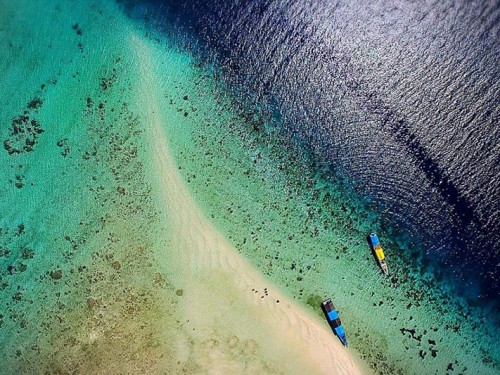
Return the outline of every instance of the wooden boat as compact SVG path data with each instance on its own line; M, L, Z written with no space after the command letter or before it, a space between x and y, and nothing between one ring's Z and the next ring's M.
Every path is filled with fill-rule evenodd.
M347 342L346 335L338 314L330 298L328 298L322 302L322 308L326 318L330 325L330 326L339 339L343 345L347 347Z
M384 274L389 275L388 267L385 260L385 255L381 246L380 241L376 233L372 233L369 237L370 243L376 259L380 267L384 273Z

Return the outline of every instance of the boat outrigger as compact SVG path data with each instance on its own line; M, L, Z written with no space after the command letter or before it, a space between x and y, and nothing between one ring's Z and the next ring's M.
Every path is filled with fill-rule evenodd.
M376 233L372 233L369 237L370 243L374 253L376 259L380 267L384 273L385 275L389 275L389 273L387 265L385 260L385 256L378 237Z
M322 308L326 318L330 326L339 339L343 345L347 347L347 342L346 335L338 314L330 298L328 298L322 302Z

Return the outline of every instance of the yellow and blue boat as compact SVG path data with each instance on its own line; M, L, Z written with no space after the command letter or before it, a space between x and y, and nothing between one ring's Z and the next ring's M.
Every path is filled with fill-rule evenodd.
M380 241L376 233L372 233L369 237L370 243L376 259L380 267L384 273L384 274L389 275L389 273L387 265L385 259L385 255L381 246Z

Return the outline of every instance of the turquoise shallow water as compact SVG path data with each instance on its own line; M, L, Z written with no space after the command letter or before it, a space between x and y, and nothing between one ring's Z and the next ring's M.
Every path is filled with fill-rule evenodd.
M344 323L350 344L376 373L440 374L445 373L495 374L500 370L496 327L489 324L488 312L448 295L446 288L431 274L421 271L421 263L405 252L406 238L395 235L392 227L379 225L377 218L341 181L328 182L316 164L285 134L280 132L276 115L237 101L220 79L217 67L200 65L198 58L150 28L131 24L113 2L45 3L46 17L40 17L40 4L28 1L18 5L4 0L0 26L0 39L7 47L0 51L0 91L10 93L0 97L1 140L6 142L0 154L0 298L0 357L7 373L116 373L118 364L128 363L132 373L197 372L199 368L173 364L169 344L181 331L175 303L179 295L165 255L157 249L168 228L152 192L144 133L148 125L137 90L137 59L128 42L131 31L146 36L156 48L152 57L162 104L164 124L179 169L200 206L230 241L264 274L321 318L320 301L332 296ZM375 229L379 233L387 255L391 277L382 277L366 243L366 235Z
M89 4L85 2L57 3L24 2L20 4L2 1L1 37L1 86L0 112L2 148L0 156L0 217L0 355L3 374L82 373L119 373L122 367L134 372L158 373L171 353L168 345L174 331L160 328L175 324L175 290L169 281L164 259L154 251L165 238L161 233L165 225L153 203L145 161L144 128L129 104L137 95L131 90L130 79L136 71L133 54L124 53L125 39L117 31L121 16L112 3Z

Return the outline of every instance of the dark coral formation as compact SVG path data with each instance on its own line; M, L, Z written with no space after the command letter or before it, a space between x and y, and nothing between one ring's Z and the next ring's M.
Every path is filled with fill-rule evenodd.
M11 126L9 129L8 138L4 140L4 148L8 153L10 155L17 154L21 154L34 151L34 147L37 143L39 135L44 132L44 131L39 122L35 119L33 119L26 115L21 115L11 120Z
M9 129L8 136L4 141L4 148L8 153L10 155L17 154L21 154L33 151L34 147L37 143L39 135L44 132L44 130L39 121L32 117L31 112L37 112L43 105L43 100L38 96L36 96L26 104L26 109L23 114L16 117L11 120L11 125ZM44 89L44 85L42 85L42 90Z
M58 141L57 144L58 147L62 148L61 154L64 158L65 157L70 153L71 149L69 145L69 142L67 138L65 138Z
M24 184L24 181L25 177L26 176L17 174L15 177L15 180L10 180L11 183L14 184L15 187L19 189L23 188Z
M108 89L112 87L115 82L117 77L116 78L115 70L113 70L113 73L108 77L101 77L100 80L100 86L102 90L103 91L107 91Z
M37 97L35 97L28 103L27 108L30 110L35 110L39 109L43 105L43 101L41 98Z
M83 34L82 30L79 25L80 24L76 23L72 25L72 29L75 31L78 36L81 36Z

